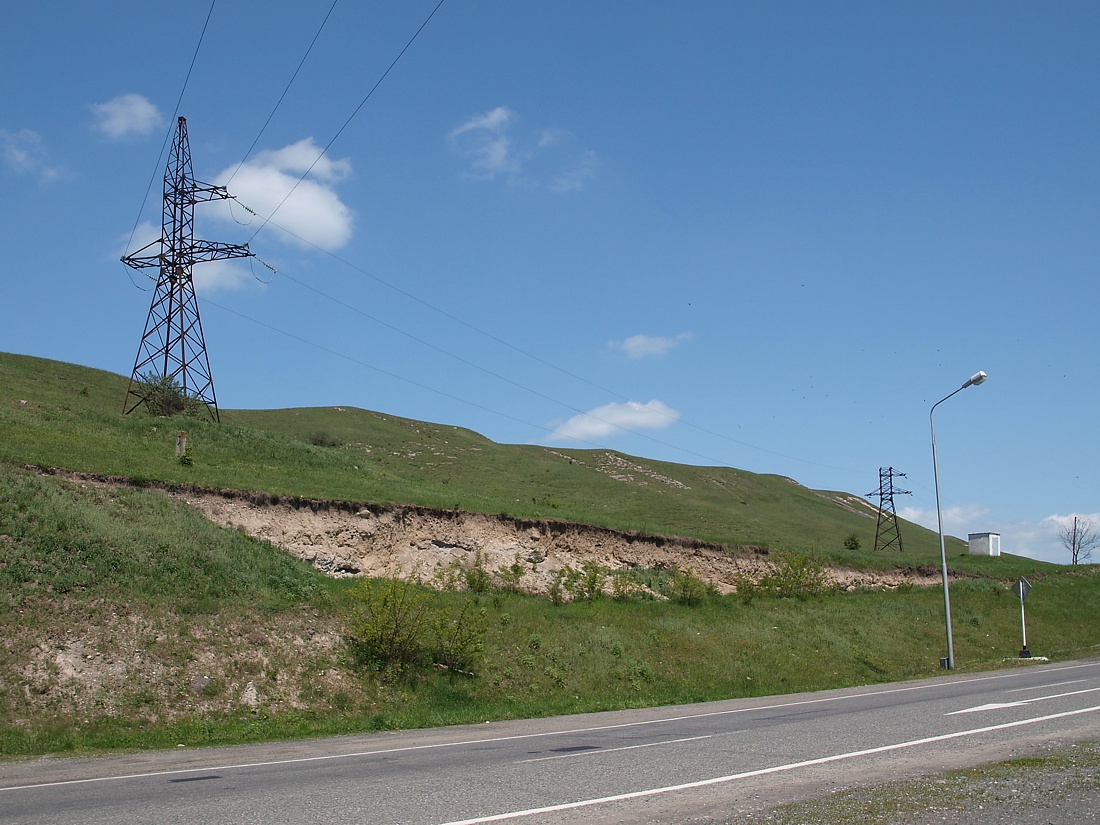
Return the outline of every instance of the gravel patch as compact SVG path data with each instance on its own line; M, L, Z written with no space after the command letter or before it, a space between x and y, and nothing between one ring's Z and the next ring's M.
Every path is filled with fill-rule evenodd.
M1077 825L1081 823L1100 823L1100 742L1082 742L1043 749L1031 756L940 775L841 790L824 797L775 808L770 811L745 815L730 822L770 825L882 825L943 825Z

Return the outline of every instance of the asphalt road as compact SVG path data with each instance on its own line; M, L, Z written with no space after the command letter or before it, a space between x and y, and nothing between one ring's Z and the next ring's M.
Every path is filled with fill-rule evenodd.
M1100 738L1100 659L1053 665L1031 665L998 672L789 696L237 748L190 750L90 759L52 759L0 765L0 823L403 823L425 825L511 821L524 824L579 823L719 822L836 788L943 771L1019 755L1047 741Z

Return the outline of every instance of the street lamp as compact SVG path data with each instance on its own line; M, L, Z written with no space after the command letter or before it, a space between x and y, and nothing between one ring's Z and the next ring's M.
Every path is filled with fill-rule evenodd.
M948 655L946 661L946 669L954 669L954 659L948 575L939 482L938 475L938 465L933 414L937 406L967 387L979 385L985 381L987 377L985 371L980 371L975 374L960 387L933 405L930 411L930 425L936 496L938 525L941 553L941 572L944 596L946 631Z

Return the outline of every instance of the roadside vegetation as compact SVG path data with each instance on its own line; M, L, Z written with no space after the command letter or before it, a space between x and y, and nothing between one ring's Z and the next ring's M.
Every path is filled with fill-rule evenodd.
M800 691L935 675L943 642L942 593L936 588L836 591L820 574L827 563L875 566L929 563L928 541L906 535L907 559L878 559L872 552L874 522L788 480L717 468L685 468L631 459L634 465L678 482L632 487L595 470L592 452L497 446L472 433L353 410L224 413L221 427L198 420L119 414L126 381L105 372L0 354L0 753L7 756L227 743L557 714ZM516 592L516 571L470 563L445 582L333 579L240 529L218 527L157 487L162 483L259 490L271 495L425 504L539 517L575 518L615 527L772 547L780 561L772 575L721 597L683 568L612 573L592 564L562 572L556 593L539 598ZM957 558L970 575L952 586L956 655L961 669L985 669L1019 661L1019 603L1009 589L1018 574L1034 585L1028 604L1028 641L1034 654L1064 659L1100 652L1100 628L1089 613L1100 595L1097 567L1062 568L1013 557L992 560ZM181 462L172 449L179 428L188 431L194 463ZM96 474L100 481L41 473L40 466ZM572 473L580 489L569 489L560 473ZM642 507L630 495L655 497Z

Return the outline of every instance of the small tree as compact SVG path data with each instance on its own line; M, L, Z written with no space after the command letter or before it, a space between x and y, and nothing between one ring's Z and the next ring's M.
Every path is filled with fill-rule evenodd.
M1060 541L1066 549L1070 551L1072 565L1076 565L1089 559L1093 551L1100 543L1100 534L1095 533L1095 526L1090 518L1082 516L1074 516L1072 523L1064 525L1059 529L1058 536Z
M170 417L185 411L187 399L181 387L174 377L162 375L155 373L148 373L139 377L139 388L147 409L153 415L165 417Z

